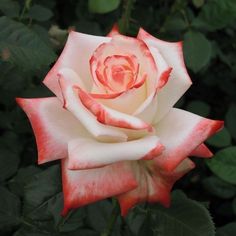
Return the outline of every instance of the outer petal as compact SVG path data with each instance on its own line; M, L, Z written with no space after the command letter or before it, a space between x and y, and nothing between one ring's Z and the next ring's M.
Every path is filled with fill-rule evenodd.
M41 164L50 161L63 158L67 156L67 143L71 140L80 137L89 137L89 135L86 131L81 125L79 121L67 111L63 109L61 104L59 100L55 97L48 98L26 99L21 98L17 98L17 102L22 108L26 113L29 118L35 134L38 150L38 163Z
M205 158L209 158L213 156L213 154L204 143L203 143L199 145L196 149L191 152L190 156L193 156Z
M65 67L70 68L75 71L84 82L88 90L91 88L92 82L90 71L89 61L95 49L101 44L105 42L108 42L112 39L108 37L102 37L89 35L70 31L68 39L62 53L56 63L53 67L49 72L43 82L49 89L59 97L61 97L60 88L58 84L58 71Z
M62 213L63 215L67 214L68 210L75 208L97 201L116 195L129 191L137 187L137 183L134 175L132 167L129 162L122 162L114 164L104 167L95 169L87 170L80 170L74 171L68 170L68 166L67 159L62 160L62 176L64 199L64 209Z
M182 160L183 160L189 155L202 143L210 136L220 130L223 126L223 121L218 121L207 119L186 111L174 108L172 108L168 114L155 126L157 135L160 139L165 148L163 152L160 157L156 158L155 161L159 166L167 170L171 171L176 168Z
M157 122L167 114L167 113L185 92L189 88L192 83L190 78L187 72L184 62L182 44L181 42L173 43L168 42L160 40L154 37L146 32L141 28L137 37L142 40L147 44L149 48L153 47L158 49L161 54L169 66L173 68L170 79L167 83L157 95L158 105L158 109L156 115L155 121Z
M73 83L71 83L71 76L73 76L73 74L65 76L66 75L62 74L60 76L59 82L64 102L64 107L72 113L83 125L93 136L100 140L106 141L126 141L127 137L124 132L118 130L112 127L111 127L104 125L97 121L95 116L86 109L78 97L77 91L73 88Z
M164 147L160 144L159 139L155 136L148 136L141 139L120 143L104 143L98 142L92 139L83 139L81 138L73 140L69 142L69 159L68 168L76 170L81 169L85 169L99 167L118 162L123 161L133 161L142 159L149 160L154 158L158 156L162 151Z
M124 217L128 212L128 210L137 204L143 202L147 201L151 203L158 202L162 203L164 206L168 207L170 203L170 192L172 188L174 183L190 170L194 168L194 163L190 159L186 159L172 172L166 172L158 168L151 164L147 166L136 164L136 178L139 184L137 188L126 193L122 194L117 197L121 207L121 213ZM146 170L149 169L149 171Z

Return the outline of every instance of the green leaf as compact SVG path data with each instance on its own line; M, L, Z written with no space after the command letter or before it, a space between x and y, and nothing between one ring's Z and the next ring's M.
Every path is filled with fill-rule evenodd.
M66 217L61 217L60 221L61 222L57 223L57 227L60 233L61 232L69 232L74 231L83 226L84 219L86 215L85 214L85 208L79 208L77 209L71 210ZM54 215L54 221L57 217L58 219L58 215L56 215L52 210L52 214ZM50 210L50 205L49 208ZM59 215L59 212L58 213Z
M198 28L200 28L206 30L213 31L221 29L225 27L236 19L236 1L234 0L210 0L206 2L206 3L202 8L202 9L198 17L193 21L192 25Z
M66 233L61 233L60 236L101 236L101 234L97 232L90 229L78 229L78 230L68 233L70 234ZM112 236L114 236L113 233Z
M49 236L52 235L48 233L43 231L38 230L37 228L32 226L33 227L26 226L21 227L18 231L15 232L13 236Z
M147 214L144 220L142 225L141 226L137 235L140 236L147 235L152 236L156 235L154 233L153 226L155 223L153 219L153 217L150 212L147 212Z
M218 228L216 232L216 236L231 236L236 235L236 222L231 222L233 223L230 223L222 227Z
M99 232L101 232L105 229L110 218L112 213L112 203L107 200L103 200L105 201L100 201L96 203L88 205L87 210L87 219L89 226ZM120 223L116 222L116 226ZM93 217L96 215L98 217Z
M0 186L0 229L2 229L6 227L10 227L18 225L20 222L20 201L15 195L10 192L5 188Z
M207 191L212 194L216 196L224 199L228 199L234 197L236 194L236 186L230 184L226 182L215 176L210 176L212 177L205 178L203 181L203 185L206 190Z
M57 165L55 165L50 167L44 171L38 174L34 175L27 185L25 186L24 191L24 214L28 214L41 205L42 205L51 198L55 195L61 192L61 184L60 167Z
M47 200L46 200L27 215L27 217L28 217L34 220L41 220L39 221L54 219L55 225L57 225L61 219L61 212L63 208L63 207L62 192L58 193Z
M34 0L33 2L37 4L39 4L43 6L51 9L55 7L57 3L56 1L58 0L49 0L51 1L45 0Z
M231 137L229 131L228 132L227 128L222 129L220 132L217 133L206 141L209 144L213 146L221 148L223 147L230 146L231 144Z
M145 220L147 211L144 210L139 206L130 211L130 212L125 219L126 222L129 228L129 229L132 233L132 235L138 235L138 233L143 225ZM143 212L140 211L140 208L143 211ZM145 211L145 214L142 213L144 213Z
M224 149L216 153L214 157L211 159L206 161L207 164L213 173L225 181L232 184L236 184L236 146L232 146Z
M1 0L0 3L0 11L5 15L9 17L15 17L19 16L20 8L20 6L18 2L11 0Z
M47 46L40 38L36 33L32 31L24 25L13 20L9 19L6 17L0 17L0 53L3 61L7 61L20 68L25 71L34 71L41 68L43 66L47 66L51 64L55 58L55 55L52 49Z
M205 66L208 64L211 56L211 43L202 33L195 31L188 31L184 36L184 53L186 61L187 66L195 72L195 73L199 71Z
M120 4L120 0L89 0L88 3L89 12L102 14L110 12L118 8L119 4Z
M0 63L0 71L2 71L2 73L0 75L0 85L2 89L9 91L20 91L26 86L26 82L28 77L25 72L24 74L19 68L17 68L8 62L2 62L4 63ZM9 100L9 97L7 97L7 100ZM1 100L2 102L2 99ZM15 101L14 102L15 104Z
M41 40L43 40L46 45L50 47L52 46L52 44L50 40L51 40L49 36L49 34L47 30L48 29L46 29L43 27L37 24L35 24L31 26L31 29L39 36Z
M194 100L194 101L189 102L186 108L188 111L192 112L201 116L207 117L209 115L210 111L210 106L206 103L202 101L198 100Z
M28 15L29 13L29 17L37 21L41 22L49 20L53 15L53 12L51 10L40 5L34 4L36 5L33 5L30 9Z
M35 166L27 166L29 167L20 168L18 171L16 176L8 182L9 189L16 194L22 197L23 197L23 193L25 185L30 181L32 176L42 171L37 167Z
M225 121L226 119L226 125L233 138L236 140L236 118L235 120L236 116L236 104L231 104L231 105L228 110L226 114Z
M7 179L13 175L17 170L19 163L20 159L18 155L10 150L6 149L0 148L0 182L1 182Z
M183 193L179 191L175 191L172 195L172 202L170 208L166 208L159 205L155 207L155 212L156 224L153 225L154 229L154 236L171 236L175 235L182 236L214 236L214 225L210 215L206 208L201 204L193 200L187 198Z
M164 29L168 31L179 31L184 30L186 29L188 25L187 25L186 21L179 16L177 15L175 16L174 16L167 18L167 19L164 25Z
M12 152L16 153L20 153L22 150L22 144L18 137L15 133L11 131L8 131L3 134L2 135L0 138L0 147L5 148L12 151Z

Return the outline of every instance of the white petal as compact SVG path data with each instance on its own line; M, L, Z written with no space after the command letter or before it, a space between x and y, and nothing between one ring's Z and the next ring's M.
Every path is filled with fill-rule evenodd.
M152 159L158 156L162 152L163 148L159 141L159 138L155 136L148 136L141 139L120 143L105 143L99 142L93 139L85 139L81 138L73 140L69 143L69 160L68 169L84 169L100 167L110 164L122 161L131 161L143 159Z
M172 72L170 78L165 86L160 91L157 96L158 104L158 108L155 119L155 122L157 122L164 117L173 106L192 84L191 80L187 72L184 62L182 44L181 42L173 43L168 42L160 40L154 37L146 32L141 28L137 37L141 39L150 47L157 48L160 53L169 66L172 67Z
M127 140L127 136L121 131L119 131L115 128L105 125L104 125L97 121L95 116L90 112L87 109L78 98L78 95L73 87L73 84L71 83L69 78L64 76L64 74L61 74L61 76L59 80L59 83L61 87L61 91L63 95L64 101L64 105L66 108L68 110L75 116L94 137L100 140L119 141L123 141Z
M60 88L58 84L58 71L64 68L70 68L75 71L75 72L83 81L86 86L87 90L91 90L92 82L90 71L89 61L93 53L97 47L104 42L108 42L112 39L108 37L102 37L84 34L71 31L69 35L68 39L62 53L53 67L49 72L43 81L46 86L54 93L59 97L61 97Z
M156 86L153 90L153 91L146 99L138 108L133 114L134 115L149 123L152 123L154 119L157 112L157 106L158 108L157 101L157 96L163 86L165 86L170 76L172 69L165 61L160 53L157 48L153 47L149 47L154 59L157 66L157 82Z
M26 113L29 118L35 134L36 138L37 145L38 151L38 162L41 164L50 161L64 158L68 155L67 150L67 146L69 141L76 138L81 137L90 137L89 133L85 130L81 124L71 113L66 110L62 108L61 102L55 97L48 98L43 98L29 99L17 98L18 103Z

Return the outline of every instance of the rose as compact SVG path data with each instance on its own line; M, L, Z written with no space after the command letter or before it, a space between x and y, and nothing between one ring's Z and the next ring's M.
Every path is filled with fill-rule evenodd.
M159 202L166 206L169 205L171 188L176 181L194 167L194 163L187 157L193 155L203 157L208 157L212 155L203 142L223 126L223 122L206 119L194 114L172 107L192 83L184 65L182 49L182 42L170 43L155 38L141 29L136 38L120 35L115 26L107 37L99 37L74 32L70 32L66 45L60 57L45 78L44 83L57 97L30 99L17 98L17 102L27 114L31 122L36 138L38 149L38 160L39 164L58 159L62 159L62 177L64 197L64 215L70 209L85 205L92 202L113 196L117 198L121 207L122 215L126 214L129 209L141 201Z

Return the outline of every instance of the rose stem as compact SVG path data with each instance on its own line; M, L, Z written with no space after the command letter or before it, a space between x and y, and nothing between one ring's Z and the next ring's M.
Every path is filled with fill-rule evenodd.
M125 36L127 33L129 28L129 24L131 15L131 13L135 0L123 0L123 10L121 18L119 22L119 29L120 33L124 34Z
M28 11L30 8L30 6L32 2L32 0L25 0L22 12L21 13L18 18L18 19L20 22L23 18L27 10Z
M107 224L107 226L103 232L102 231L101 236L109 236L112 232L113 228L118 216L119 216L120 211L119 209L119 205L117 201L118 200L112 199L113 204L113 208L112 213L110 219Z

